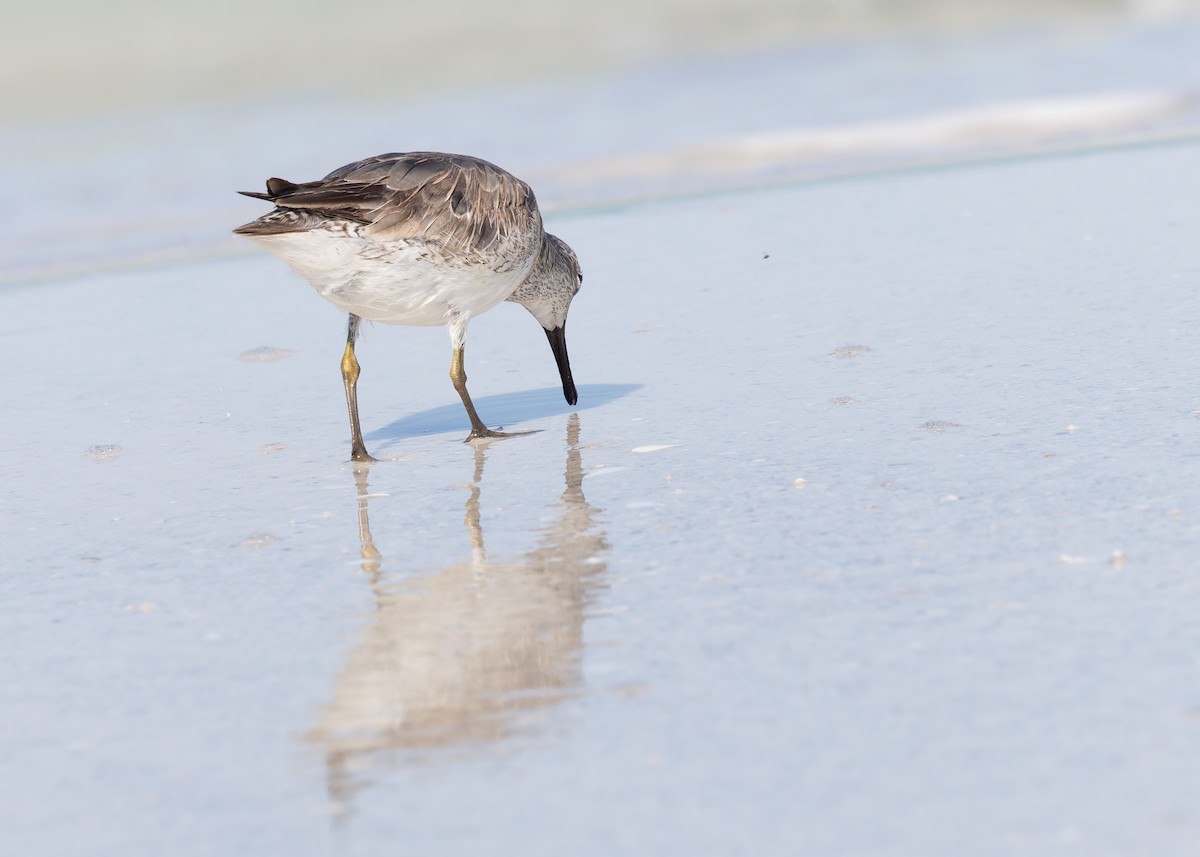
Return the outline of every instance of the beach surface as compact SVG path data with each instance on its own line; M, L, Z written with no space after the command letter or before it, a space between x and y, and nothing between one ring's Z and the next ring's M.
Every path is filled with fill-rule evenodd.
M0 267L0 342L6 394L0 417L5 620L0 680L2 852L55 855L492 854L1193 855L1200 840L1200 630L1200 484L1199 207L1194 23L1065 38L1056 35L767 55L656 67L575 84L514 85L504 107L473 93L418 103L385 119L359 105L213 106L142 118L24 126L2 136L7 180L25 203ZM352 466L339 370L345 318L273 258L226 234L265 209L231 194L276 174L303 181L356 157L400 147L476 151L529 178L545 199L547 227L578 251L586 279L567 326L579 407L564 404L545 336L520 306L505 304L472 322L466 355L472 393L487 423L537 433L473 447L451 382L445 330L369 326L360 341L359 405L375 466ZM873 97L822 99L814 67ZM83 163L60 157L82 129L94 143ZM66 194L73 237L67 242L50 219Z

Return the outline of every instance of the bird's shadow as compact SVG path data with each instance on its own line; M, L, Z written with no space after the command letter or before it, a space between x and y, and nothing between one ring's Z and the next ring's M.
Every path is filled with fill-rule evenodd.
M578 403L574 407L565 402L560 386L473 398L477 409L486 424L491 427L508 427L525 421L559 415L604 405L640 389L642 384L591 384L578 387ZM470 429L462 403L456 402L412 414L370 432L366 438L374 440L393 440Z

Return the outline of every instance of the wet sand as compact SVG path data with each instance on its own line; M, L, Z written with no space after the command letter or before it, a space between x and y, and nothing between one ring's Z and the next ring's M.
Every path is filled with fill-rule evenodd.
M383 840L427 851L790 853L798 842L819 853L1053 853L1073 842L1095 853L1190 854L1195 767L1195 518L1200 508L1194 389L1196 144L803 186L560 217L551 226L577 247L588 277L570 326L581 408L567 415L543 338L518 307L502 307L474 323L469 374L484 419L541 432L473 451L444 371L449 351L442 331L373 328L361 346L360 399L369 443L385 460L360 481L350 464L337 371L341 317L267 257L123 273L4 293L3 337L13 403L3 416L9 658L5 662L6 779L7 848L56 854L123 853L375 853ZM238 359L266 346L280 359Z
M538 135L493 122L485 98L425 104L407 127L350 108L310 135L315 106L288 122L232 107L123 123L36 127L2 137L6 183L17 194L0 292L0 357L7 368L0 428L6 657L0 663L1 852L51 855L374 854L391 847L424 854L1193 854L1196 835L1197 601L1200 401L1195 397L1200 151L1186 97L1196 73L1181 35L1160 31L1113 37L1063 59L1061 42L965 44L927 67L896 60L919 52L758 57L595 83L568 112L596 134L547 121L565 88L515 89L512 102ZM374 467L351 466L339 370L344 318L274 260L224 237L261 207L230 192L278 172L298 179L403 139L418 125L455 150L491 139L496 158L545 187L548 227L578 250L587 277L568 326L580 406L565 406L545 338L521 307L504 305L472 322L468 362L472 393L486 422L538 432L475 449L447 373L451 351L445 331L371 326L360 341L360 406ZM618 185L663 152L724 152L759 133L783 133L788 152L874 122L927 134L916 154L782 161L726 179L695 169L637 197ZM929 147L929 127L963 129L969 98L944 84L951 68L969 75L987 117L1031 97L1125 109L1121 121L1044 140ZM802 89L812 62L895 83L868 103ZM58 210L78 229L54 243L48 217ZM789 91L805 112L768 121ZM1156 55L1132 81L1123 60ZM656 92L679 109L655 123ZM87 158L64 157L85 130ZM1117 80L1143 93L1119 102ZM1005 73L1024 56L1028 78Z

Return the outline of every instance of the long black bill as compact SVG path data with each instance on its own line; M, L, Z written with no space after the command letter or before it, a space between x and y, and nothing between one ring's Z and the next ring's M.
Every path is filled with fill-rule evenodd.
M563 390L566 401L571 405L575 405L577 401L577 391L573 379L569 362L565 336L565 327L559 327L552 330L545 330L549 342L555 358L563 386Z

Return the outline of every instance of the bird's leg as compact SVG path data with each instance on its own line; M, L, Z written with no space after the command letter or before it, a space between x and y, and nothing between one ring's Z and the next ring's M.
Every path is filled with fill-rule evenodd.
M454 348L450 372L451 380L463 403L471 423L471 431L465 441L471 441L489 438L505 437L510 435L488 429L479 417L468 392L466 385L467 378L464 363L464 347L460 345Z
M450 372L451 380L463 403L471 423L471 431L465 441L468 442L487 439L509 437L530 432L505 433L489 429L480 419L467 390L466 384L467 378L464 363L464 348L469 315L462 313L453 313L449 319L448 324L453 350L453 354Z
M354 351L354 346L361 320L359 316L350 313L349 318L346 344L341 363L341 369L349 416L352 439L352 461L369 462L378 460L368 454L363 441L359 419L356 392L356 385L361 370Z

